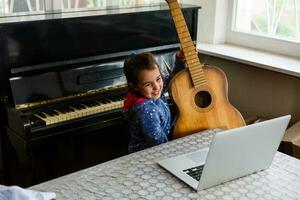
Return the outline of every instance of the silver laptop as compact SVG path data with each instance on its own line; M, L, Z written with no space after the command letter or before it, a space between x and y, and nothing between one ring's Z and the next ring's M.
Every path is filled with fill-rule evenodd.
M255 172L266 169L270 166L286 129L291 117L290 115L280 117L239 128L232 129L216 133L214 136L209 148L201 149L195 152L181 155L174 157L165 159L158 162L159 165L183 181L196 190L202 190Z

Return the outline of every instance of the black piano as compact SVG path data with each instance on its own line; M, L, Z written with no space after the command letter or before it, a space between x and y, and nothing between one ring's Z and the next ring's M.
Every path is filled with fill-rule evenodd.
M1 159L4 184L17 184L21 186L28 186L79 170L127 154L127 146L129 138L126 124L122 119L121 110L124 96L127 90L125 77L122 70L124 58L133 52L137 53L146 51L150 51L154 53L164 74L168 73L167 66L173 66L176 53L180 46L173 22L166 4L131 7L121 7L104 10L76 11L69 13L52 13L40 15L1 18L0 27L0 94L1 102L0 106L1 120ZM181 5L192 39L196 40L198 7L189 5Z

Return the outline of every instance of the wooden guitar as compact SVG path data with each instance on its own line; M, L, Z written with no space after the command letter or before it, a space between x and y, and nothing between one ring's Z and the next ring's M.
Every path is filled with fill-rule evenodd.
M170 94L174 101L179 111L176 120L175 126L173 132L173 138L177 138L203 130L213 128L218 128L229 129L239 127L245 125L244 119L238 110L231 105L228 99L228 85L225 73L220 69L216 67L208 65L202 65L198 57L198 54L196 50L177 0L166 0L169 6L171 13L177 32L188 67L186 70L182 70L173 77L170 83Z

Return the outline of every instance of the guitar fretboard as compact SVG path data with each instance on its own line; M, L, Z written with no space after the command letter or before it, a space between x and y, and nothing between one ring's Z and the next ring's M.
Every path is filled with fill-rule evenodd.
M176 29L179 38L188 67L194 87L198 87L202 85L206 84L206 80L201 63L200 62L196 49L192 40L179 4L178 4L177 0L167 0L171 13Z

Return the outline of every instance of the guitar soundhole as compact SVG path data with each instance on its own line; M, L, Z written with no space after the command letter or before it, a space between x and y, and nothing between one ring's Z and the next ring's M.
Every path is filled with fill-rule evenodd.
M204 108L208 107L211 103L212 99L210 93L206 91L199 91L195 96L195 103L198 107L203 108Z

